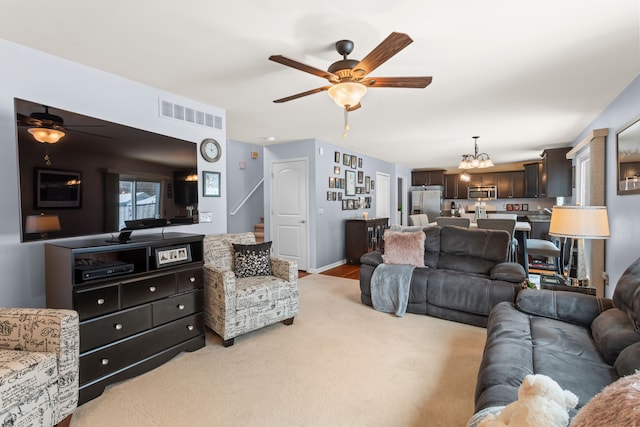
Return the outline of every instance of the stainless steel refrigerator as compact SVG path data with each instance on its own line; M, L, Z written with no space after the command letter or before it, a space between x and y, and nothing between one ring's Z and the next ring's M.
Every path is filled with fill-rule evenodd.
M429 189L412 191L412 197L411 206L412 204L411 214L417 214L422 213L427 214L429 221L434 222L438 216L441 216L443 197L443 191L440 187L436 189Z

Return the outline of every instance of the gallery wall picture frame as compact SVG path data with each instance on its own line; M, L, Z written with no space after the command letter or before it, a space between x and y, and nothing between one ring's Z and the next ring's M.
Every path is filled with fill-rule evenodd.
M336 188L336 181L335 183L336 178L334 177L329 177L329 188Z
M357 156L353 155L351 157L351 168L356 169L357 167Z
M362 158L358 158L358 167L361 168L363 167L363 160Z
M345 170L345 195L348 196L355 196L356 192L356 175L355 171L351 170Z
M35 208L81 208L81 202L82 178L80 172L64 170L58 170L39 168L35 168Z
M351 156L345 153L343 155L343 165L348 167L351 166Z
M334 166L334 174L336 175L340 175L341 171L341 170L340 166Z
M203 197L221 197L221 172L203 171Z
M358 176L357 180L358 184L362 184L364 181L364 172L362 171L358 171Z
M346 210L348 209L348 205L347 205L348 203L347 199L342 199L342 210Z
M370 193L371 185L371 181L370 176L365 176L365 193L369 194Z
M339 151L335 151L334 156L334 162L339 164L340 163L341 153Z

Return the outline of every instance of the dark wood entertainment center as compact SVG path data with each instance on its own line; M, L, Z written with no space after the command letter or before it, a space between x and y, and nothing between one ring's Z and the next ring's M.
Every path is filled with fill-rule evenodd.
M45 244L46 299L48 307L78 310L80 322L80 340L79 405L99 396L107 385L148 371L164 363L183 351L193 351L205 346L203 314L203 236L183 233L134 235L130 241L122 243L96 239Z

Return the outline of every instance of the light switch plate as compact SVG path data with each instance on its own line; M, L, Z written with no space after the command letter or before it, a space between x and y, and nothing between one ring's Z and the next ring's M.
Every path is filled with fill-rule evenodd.
M199 222L202 223L208 223L212 222L213 218L213 216L212 212L200 212L199 215Z

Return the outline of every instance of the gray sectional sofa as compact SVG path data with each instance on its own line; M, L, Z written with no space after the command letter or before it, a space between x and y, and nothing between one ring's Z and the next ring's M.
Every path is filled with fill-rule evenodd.
M474 229L447 226L442 228L436 227L425 227L424 261L425 267L416 267L413 271L410 285L407 312L428 315L478 326L486 326L489 314L493 307L503 301L514 302L517 294L526 276L523 267L516 263L506 262L510 243L510 236L506 231ZM375 251L361 256L360 280L361 300L364 304L372 305L371 294L371 278L375 269L383 262L382 253Z
M475 400L476 414L469 425L473 425L488 412L497 412L504 406L518 399L517 390L526 374L543 374L551 377L564 389L570 390L580 398L576 408L570 412L571 417L604 387L614 382L620 377L632 374L640 368L640 257L625 272L618 282L612 300L579 293L551 290L522 290L514 303L504 302L497 305L490 314L487 327L487 338L477 381Z

